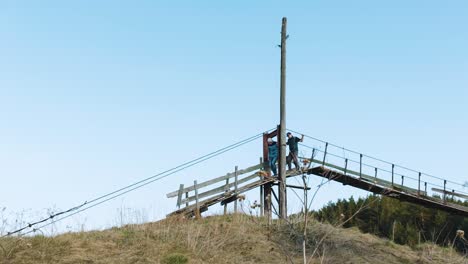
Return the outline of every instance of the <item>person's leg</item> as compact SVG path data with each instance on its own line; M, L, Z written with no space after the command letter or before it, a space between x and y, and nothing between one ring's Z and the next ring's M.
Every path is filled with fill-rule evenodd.
M294 152L293 154L293 158L295 166L297 170L300 170L300 165L298 159L298 152Z
M269 157L269 161L268 165L271 173L275 172L274 171L273 169L274 167L273 163L274 159L275 158Z
M274 176L278 175L277 174L277 168L276 164L277 160L277 157L273 157L270 161L270 167L272 171Z
M291 151L287 157L286 156L286 161L288 168L288 170L291 170L291 160L292 162Z

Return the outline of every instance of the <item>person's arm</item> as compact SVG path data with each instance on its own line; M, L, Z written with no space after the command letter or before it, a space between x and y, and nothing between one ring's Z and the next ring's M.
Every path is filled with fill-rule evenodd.
M302 135L300 140L299 141L299 142L303 142L304 138L304 135Z

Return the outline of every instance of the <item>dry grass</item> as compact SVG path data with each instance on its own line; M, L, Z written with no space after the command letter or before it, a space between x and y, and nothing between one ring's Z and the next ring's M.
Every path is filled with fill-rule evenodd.
M415 249L409 247L396 244L388 240L382 239L370 234L363 234L357 229L347 229L337 228L329 225L315 222L311 227L310 232L310 243L309 248L315 248L317 243L321 238L326 237L318 247L317 255L312 263L382 263L382 264L395 263L468 263L468 259L462 256L453 249L442 248L432 244L424 244Z
M0 264L43 263L158 263L166 264L195 263L302 263L300 224L289 226L276 223L269 228L263 219L255 218L245 215L230 215L204 218L200 220L189 220L174 218L141 225L132 225L96 232L69 233L53 237L37 236L23 239L11 238L0 240ZM380 239L370 235L363 234L356 230L336 228L329 225L314 222L310 224L308 251L309 255L317 246L317 253L310 263L467 263L465 259L450 249L445 249L432 245L423 245L415 250ZM324 241L316 246L319 240Z

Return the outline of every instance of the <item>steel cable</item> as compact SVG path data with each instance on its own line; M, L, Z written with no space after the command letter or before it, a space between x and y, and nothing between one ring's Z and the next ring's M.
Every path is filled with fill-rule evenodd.
M85 202L80 205L70 208L70 209L53 214L48 217L32 223L30 223L21 228L7 233L4 237L19 233L27 229L50 220L52 220L58 216L72 212L75 212L71 214L50 222L38 228L25 233L22 235L28 234L37 230L67 218L78 213L94 207L108 201L149 184L169 176L175 173L190 167L234 149L251 142L261 137L264 133L260 133L253 136L230 145L222 148L215 151L179 165L170 169L144 179L119 189ZM92 204L110 196L111 197L93 205ZM271 129L265 132L273 130ZM87 205L89 206L82 208Z

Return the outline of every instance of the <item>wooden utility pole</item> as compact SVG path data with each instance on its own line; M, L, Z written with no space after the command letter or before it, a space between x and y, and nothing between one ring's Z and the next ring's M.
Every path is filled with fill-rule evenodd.
M308 188L307 184L306 177L304 174L302 178L303 179L304 189L304 223L303 242L303 263L305 264L309 263L307 261L306 247L307 243L307 234L308 214L308 198L307 194Z
M287 218L287 207L286 184L286 43L287 35L286 31L287 27L287 18L283 16L282 20L281 41L281 68L280 91L281 89L280 98L280 117L279 146L280 153L279 158L279 210L280 218L285 219Z
M271 183L267 183L264 187L263 201L264 205L263 210L263 215L267 217L268 221L268 223L271 223L272 210L271 199L272 184ZM270 168L268 164L269 160L268 151L268 144L267 142L270 137L266 132L263 136L263 155L264 169L267 173L267 177L271 177L271 172Z

